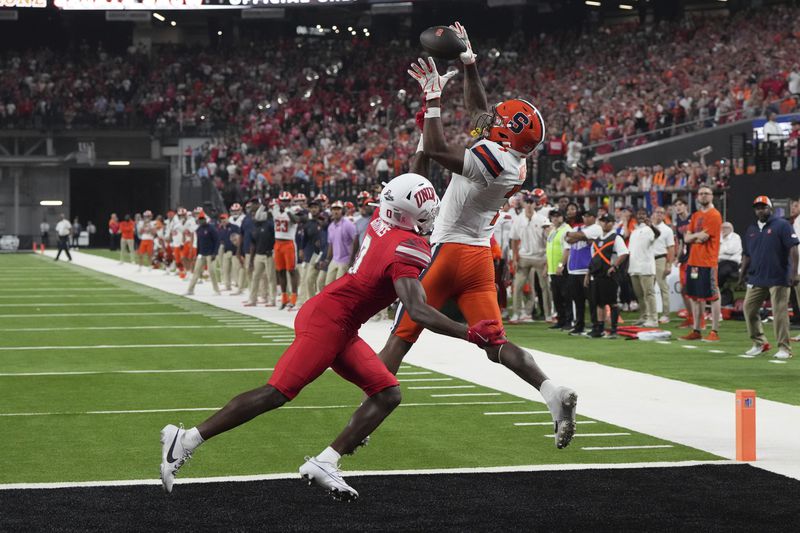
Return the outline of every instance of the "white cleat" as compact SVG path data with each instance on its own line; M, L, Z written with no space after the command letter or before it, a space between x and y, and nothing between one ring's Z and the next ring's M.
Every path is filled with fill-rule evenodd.
M783 349L781 349L773 355L773 358L781 360L787 360L792 358L792 354L788 352Z
M305 457L306 461L299 469L300 476L308 481L309 485L312 481L321 487L327 490L334 499L342 501L353 501L359 498L358 492L347 484L344 480L338 465L331 463L321 461L314 457Z
M554 414L554 428L555 444L558 449L562 449L568 446L572 440L576 430L576 409L578 396L575 391L567 387L561 386L558 391L560 400L559 412Z
M181 440L186 431L182 428L171 424L166 426L161 430L162 458L160 469L160 475L162 482L163 488L166 493L171 493L177 472L191 456L191 452L186 451L183 446Z

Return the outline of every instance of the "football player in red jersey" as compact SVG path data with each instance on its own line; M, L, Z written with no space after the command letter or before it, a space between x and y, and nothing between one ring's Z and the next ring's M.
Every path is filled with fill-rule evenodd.
M345 430L318 456L309 458L300 468L301 475L327 489L337 498L355 499L359 494L343 480L338 464L341 455L351 453L401 402L401 394L397 379L378 358L369 345L358 336L358 329L375 314L399 297L407 312L416 322L433 331L469 341L483 347L505 343L505 332L496 320L480 321L469 327L451 320L426 303L426 296L418 277L431 261L430 245L419 235L430 231L439 206L439 199L431 183L420 175L410 173L396 177L383 188L380 200L380 214L370 224L356 259L346 275L331 284L301 307L295 322L296 338L278 362L267 384L239 395L201 424L187 431L170 424L161 430L162 455L161 478L165 491L171 492L177 471L203 441L242 424L295 398L303 388L329 368L361 388L368 397L354 413Z

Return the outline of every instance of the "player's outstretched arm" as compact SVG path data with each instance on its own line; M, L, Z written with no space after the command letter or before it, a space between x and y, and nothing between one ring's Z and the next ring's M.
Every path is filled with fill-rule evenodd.
M417 278L409 277L402 277L393 282L396 292L410 318L418 324L434 332L466 340L481 347L492 346L506 343L504 328L495 320L483 320L469 328L448 318L437 310L426 303L426 296L423 286Z
M408 72L421 86L427 105L425 113L423 150L425 154L452 172L462 173L464 165L464 147L449 146L446 141L441 118L441 97L443 86L456 74L453 72L440 76L435 65L433 58L423 59L419 57L418 62L411 64L411 68Z
M467 110L471 117L475 117L481 113L487 113L489 109L487 97L476 64L476 55L473 50L465 27L457 21L450 26L466 46L466 51L460 54L460 58L464 66L464 99Z

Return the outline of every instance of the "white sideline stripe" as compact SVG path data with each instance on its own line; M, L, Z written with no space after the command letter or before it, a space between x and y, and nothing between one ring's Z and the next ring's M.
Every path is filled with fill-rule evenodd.
M23 294L5 295L0 296L0 299L13 299L36 298L47 296L44 294L31 294L21 293ZM82 298L97 297L85 294L73 295L58 294L52 296L59 298ZM116 299L137 297L138 298L143 296L137 293L127 294L113 296ZM120 292L126 292L121 290Z
M554 422L551 421L547 422L517 422L512 425L516 426L552 426ZM576 424L595 424L597 421L576 421Z
M429 375L433 373L429 371L415 371L413 372L397 372L396 376L397 375Z
M494 412L484 412L483 414L488 416L507 415L518 415L541 414L549 414L549 411L516 411Z
M180 408L137 410L112 410L77 412L34 412L12 413L0 413L0 417L50 416L65 415L98 415L121 414L144 414L170 412L218 411L222 407L200 407L198 408ZM508 402L442 402L412 403L400 404L401 407L442 406L485 405L496 403L508 404L509 403L524 403L524 401L512 401ZM280 407L284 409L314 410L335 409L355 409L359 405L298 406L292 405Z
M180 329L198 329L221 328L228 327L223 325L181 325L159 326L98 326L76 327L50 328L0 328L0 332L37 332L60 331L95 330L142 330L163 329L167 330Z
M788 362L784 360L770 360L769 363L778 364L785 364Z
M11 347L0 347L0 351L29 351L52 350L108 349L148 348L198 347L240 347L265 346L286 345L283 343L198 343L194 344L142 344L120 345L97 345L75 346L33 346Z
M726 352L722 350L717 350L713 349L711 350L707 350L711 353L722 354L726 353Z
M275 368L268 368L229 368L195 369L171 369L149 370L120 370L98 371L74 371L52 372L34 372L12 373L0 373L0 377L48 376L96 375L113 374L155 374L178 373L202 373L225 372L252 372L271 371Z
M632 434L628 432L622 432L618 433L575 433L572 437L606 437L625 436L629 436ZM554 434L547 434L543 437L550 438L554 438Z
M97 287L89 286L84 287L64 287L58 291L59 295L64 293L80 291L101 292L129 292L128 289ZM45 291L51 291L52 288L45 288L27 287L25 288L8 288L0 289L0 293L19 291L36 291L40 292Z
M699 346L691 345L687 345L683 344L685 345L680 345L684 348L689 349L697 349L698 347Z
M86 303L22 303L18 304L12 303L1 303L0 307L74 307L97 306L112 306L116 307L121 304L118 302L106 303L88 302ZM150 301L148 302L125 302L121 305L130 306L141 306L150 305L154 306L159 305L164 305L162 302Z
M407 388L410 390L427 390L448 389L471 389L477 387L474 385L455 385L453 386L412 386Z
M530 465L459 468L367 471L350 471L346 473L348 477L367 476L385 476L468 474L532 472L595 470L612 470L654 468L682 468L706 465L720 465L743 464L735 461L727 460L703 461L652 462L632 463L599 463ZM60 489L65 488L131 486L161 486L160 479L134 479L128 480L32 483L14 483L0 484L0 490ZM297 472L284 473L211 477L180 478L175 484L179 485L208 483L264 481L294 479L300 480Z
M449 394L432 394L431 396L432 398L447 397L465 397L488 396L500 396L502 393L497 392L495 393L471 393Z
M643 445L639 446L620 446L598 447L582 447L581 450L590 451L620 450L645 449L674 448L674 445Z
M79 317L98 316L102 317L111 316L149 316L178 315L188 316L189 315L196 315L196 313L190 312L184 312L155 312L127 313L123 312L119 313L73 313L35 314L0 314L0 319L5 318L38 318L61 317Z
M412 378L410 379L402 379L400 383L419 382L433 382L452 381L454 378Z

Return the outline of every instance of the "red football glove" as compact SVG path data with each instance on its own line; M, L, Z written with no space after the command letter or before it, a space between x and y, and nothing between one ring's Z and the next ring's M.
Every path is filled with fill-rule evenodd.
M416 113L415 120L416 120L416 124L420 130L421 131L425 130L424 129L424 115L426 110L426 106L423 105L420 110Z
M497 320L482 320L477 323L468 329L467 334L467 338L468 342L475 344L481 347L495 346L507 343L504 329Z

